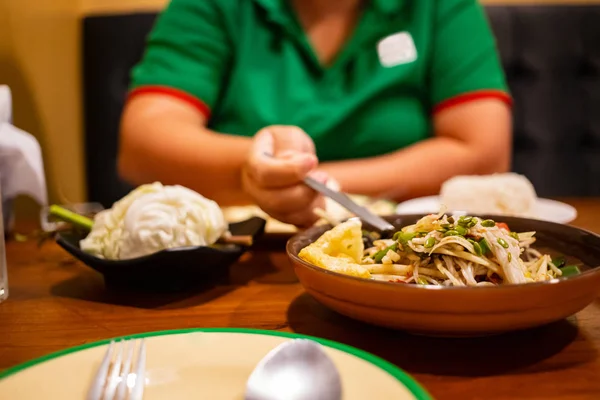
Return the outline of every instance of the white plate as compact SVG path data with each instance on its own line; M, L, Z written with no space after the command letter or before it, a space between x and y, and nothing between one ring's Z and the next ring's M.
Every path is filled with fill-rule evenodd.
M567 204L554 200L539 198L536 205L534 218L536 219L565 224L574 220L577 216L577 212L575 208ZM396 213L401 214L426 214L439 212L440 204L439 196L427 196L406 201L398 205L396 209Z
M432 399L410 376L391 364L366 352L339 343L296 334L242 329L194 329L157 332L131 336L136 337L146 337L146 386L144 392L144 400L183 399L243 400L246 381L259 360L275 347L292 338L307 338L320 342L340 371L344 400L363 400L371 397L379 400ZM0 375L0 398L16 400L43 399L77 400L84 399L89 386L106 350L108 341L102 341L83 345L44 357L13 368Z

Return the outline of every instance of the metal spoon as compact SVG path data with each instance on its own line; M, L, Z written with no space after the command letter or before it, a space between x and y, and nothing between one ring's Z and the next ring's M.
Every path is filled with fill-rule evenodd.
M284 343L269 352L257 365L247 381L245 400L340 400L342 396L341 380L336 367L331 359L327 356L318 343L307 339L294 339Z
M354 214L362 220L372 225L381 232L391 232L395 230L394 226L382 218L373 213L366 208L361 206L356 203L348 196L345 193L336 191L331 189L325 185L308 176L306 176L303 180L306 185L335 201L342 206Z

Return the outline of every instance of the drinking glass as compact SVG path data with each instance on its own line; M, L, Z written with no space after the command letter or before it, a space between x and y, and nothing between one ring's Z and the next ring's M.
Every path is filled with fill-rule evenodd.
M8 282L7 271L6 258L5 237L4 218L2 201L0 201L0 266L0 303L5 300L8 296ZM2 198L0 189L0 199Z

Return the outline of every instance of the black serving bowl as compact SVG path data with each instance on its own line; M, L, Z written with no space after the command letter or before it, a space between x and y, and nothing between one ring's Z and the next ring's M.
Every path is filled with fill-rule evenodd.
M236 262L249 247L236 244L226 244L213 247L201 246L167 249L142 257L124 260L106 260L87 253L81 250L79 243L87 234L81 232L71 231L57 234L56 241L64 249L86 265L99 272L103 275L107 286L169 291L205 285L228 276L230 266ZM244 221L230 224L229 229L232 235L249 235L256 239L264 233L266 221L262 218L254 217Z

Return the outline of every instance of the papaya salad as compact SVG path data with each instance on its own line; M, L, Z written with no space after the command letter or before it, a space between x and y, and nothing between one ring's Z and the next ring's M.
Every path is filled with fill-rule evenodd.
M553 259L547 254L543 254L531 247L536 241L535 232L511 232L506 224L470 216L455 217L440 213L425 216L414 224L404 227L389 239L381 238L377 233L364 231L360 219L351 219L337 225L299 252L300 258L317 266L336 272L357 277L401 283L446 286L491 286L544 281L579 274L578 266L565 266L564 258Z

